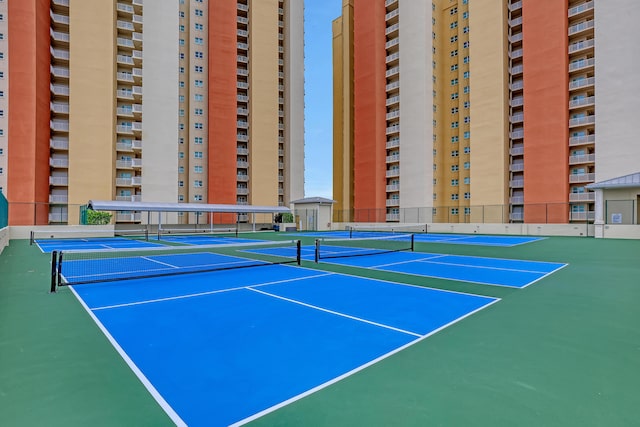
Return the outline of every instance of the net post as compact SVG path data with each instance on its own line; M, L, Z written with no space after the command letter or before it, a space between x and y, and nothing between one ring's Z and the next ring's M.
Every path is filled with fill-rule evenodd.
M353 226L349 226L349 238L351 239L353 236L353 228L354 228Z
M414 250L414 239L415 235L413 234L411 234L411 239L410 237L411 242L410 249L413 253Z
M319 263L320 255L320 240L316 238L315 242L314 259L315 263Z
M296 247L296 257L297 265L300 266L301 264L301 240L297 240Z
M33 230L31 230L30 233L30 245L33 245L35 241L35 234Z
M235 232L235 237L238 237L239 233L238 226L236 223Z
M57 279L57 274L58 270L57 265L58 254L56 250L53 250L51 256L51 276L50 289L50 293L55 293L56 291Z
M144 231L145 239L145 241L148 241L149 239L149 230L147 226Z
M63 255L63 251L60 251L58 255L57 269L57 273L56 275L57 279L57 283L60 284L62 283L62 267Z

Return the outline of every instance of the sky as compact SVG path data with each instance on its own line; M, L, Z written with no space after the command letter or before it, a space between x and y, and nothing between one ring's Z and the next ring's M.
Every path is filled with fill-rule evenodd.
M305 197L321 197L332 198L332 63L332 20L340 16L342 0L305 0L304 22L305 40Z

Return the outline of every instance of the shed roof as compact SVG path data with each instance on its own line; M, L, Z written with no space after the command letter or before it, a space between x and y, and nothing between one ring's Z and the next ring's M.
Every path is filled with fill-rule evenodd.
M621 188L636 187L640 187L640 172L622 176L590 184L586 186L589 189L610 189Z

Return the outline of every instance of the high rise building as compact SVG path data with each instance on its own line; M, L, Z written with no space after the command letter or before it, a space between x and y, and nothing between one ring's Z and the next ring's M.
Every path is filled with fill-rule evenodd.
M640 147L634 140L631 93L640 87L640 82L633 78L633 22L640 18L640 4L630 0L615 5L579 0L545 2L527 1L434 0L426 3L403 0L343 0L343 15L334 21L334 193L337 220L427 222L556 222L593 220L594 194L586 189L587 184L640 171Z
M286 0L236 1L182 0L0 0L0 111L0 186L10 202L10 224L78 224L81 206L91 199L132 201L283 205L303 196L304 175L303 110L303 2ZM118 212L114 220L120 223L144 222L145 218L134 212ZM174 220L183 224L197 219L178 214Z

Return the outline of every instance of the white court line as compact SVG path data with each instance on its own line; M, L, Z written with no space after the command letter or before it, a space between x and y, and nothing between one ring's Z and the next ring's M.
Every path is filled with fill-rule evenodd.
M568 266L570 264L564 264L554 270L530 282L523 286L521 287L523 288L527 287L532 284L536 283L536 282L541 280L554 273Z
M467 267L485 269L505 271L509 271L526 273L543 274L549 273L546 271L524 270L522 269L509 268L486 266L475 265L469 264L451 263L445 262L429 261L429 258L424 260L416 260L416 262L429 263L435 264L448 265L460 267Z
M106 328L86 304L82 298L78 295L72 286L71 290L80 303L85 309L109 341L134 373L156 401L169 417L178 427L188 426L173 409L137 366Z
M134 302L130 303L126 303L107 306L96 307L91 309L95 311L109 309L126 307L168 301L191 298L221 293L248 289L251 287L260 287L270 285L292 282L314 278L333 275L337 273L324 273L310 276L287 279L251 285L223 289L175 296Z
M425 258L416 259L397 262L384 264L377 265L369 267L370 268L379 268L391 266L396 265L406 264L408 263L419 262L445 257L448 255L436 255L436 256Z
M145 256L141 256L140 258L156 263L167 266L173 268L179 268L179 267L172 264L166 263L159 261L155 260Z
M247 289L258 293L278 299L297 304L310 308L328 313L353 320L391 330L405 334L411 335L416 337L420 337L423 335L409 331L408 331L383 324L371 321L361 318L338 312L302 302L259 290L251 287L247 287Z
M338 382L363 370L405 349L422 341L448 327L502 300L496 297L494 300L481 307L458 318L414 340L354 369L336 377L324 383L310 389L300 394L237 422L228 427L239 427L277 410Z

